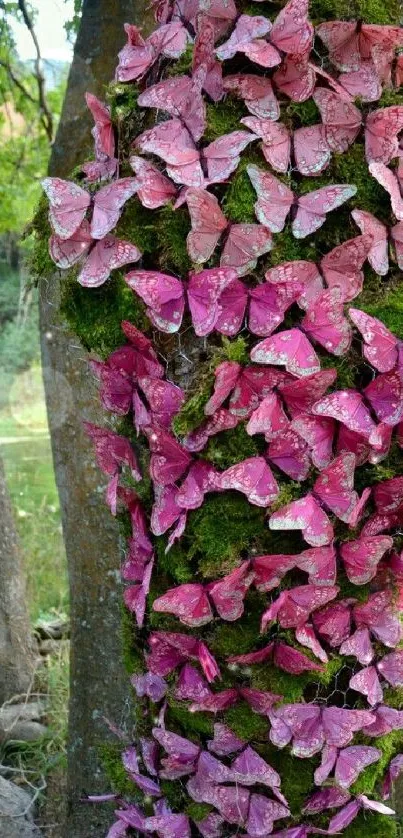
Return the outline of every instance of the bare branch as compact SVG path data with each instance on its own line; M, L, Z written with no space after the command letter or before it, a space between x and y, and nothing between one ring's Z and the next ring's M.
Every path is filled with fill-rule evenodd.
M34 45L36 54L34 75L37 83L39 104L42 116L42 120L49 142L52 143L53 139L53 118L47 103L46 97L45 80L42 69L42 61L39 43L26 4L25 0L18 0L18 6L23 17L24 22L29 32Z
M10 64L9 64L3 60L0 60L0 66L5 69L11 81L28 100L35 105L37 105L37 101L35 99L30 93L28 89L25 86L15 74Z

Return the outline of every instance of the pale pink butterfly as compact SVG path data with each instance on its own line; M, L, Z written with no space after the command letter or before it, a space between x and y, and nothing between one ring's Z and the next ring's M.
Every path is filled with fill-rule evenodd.
M332 64L343 72L359 70L365 60L371 59L375 61L376 67L381 57L381 52L385 53L382 60L391 63L395 49L399 46L403 46L403 36L400 27L386 26L381 26L359 22L332 21L323 23L316 27L316 32L329 50L329 58Z
M232 58L239 52L243 53L253 62L263 67L268 68L276 66L281 63L281 57L277 49L266 40L266 37L272 28L270 21L266 18L262 16L250 16L243 13L238 19L234 29L229 39L217 48L216 53L220 60L226 60Z
M163 332L170 333L178 331L181 325L185 306L184 288L182 282L175 277L158 272L142 270L137 270L126 273L125 280L130 288L140 296L147 306L147 314L154 326Z
M316 81L316 74L315 69L309 62L310 52L308 49L305 53L292 55L292 54L286 55L280 66L275 72L273 76L273 81L276 89L293 101L298 102L303 102L308 100L311 96L314 90Z
M240 121L263 140L262 145L263 156L276 172L285 173L289 170L292 155L297 169L300 173L309 176L317 176L329 165L331 153L324 136L323 126L317 125L299 128L291 134L288 129L283 123L254 117L245 117Z
M201 263L207 261L214 251L221 237L224 236L224 245L220 262L221 266L235 268L239 276L250 272L255 267L258 257L270 251L272 247L272 237L270 231L261 225L255 224L232 224L228 222L220 208L217 198L204 190L198 189L188 189L186 193L186 200L191 220L192 228L187 238L187 247L189 255L193 262Z
M319 769L315 772L315 783L320 786L328 779L331 772L334 771L334 777L337 785L343 789L348 789L358 778L361 773L370 765L376 762L381 758L382 752L378 749L374 747L365 745L353 745L340 750L331 746L326 746L322 754L322 764Z
M154 166L148 161L133 154L129 159L130 164L136 175L137 187L136 194L142 205L148 209L156 209L167 204L175 198L177 190L173 183Z
M368 234L372 236L373 242L367 258L371 266L378 275L384 276L388 273L389 269L388 240L388 230L386 226L374 216L370 213L359 210L353 210L352 217L360 229L362 234L366 235Z
M386 552L390 551L393 545L393 541L390 537L384 536L375 536L373 537L362 537L356 540L346 542L341 544L339 550L339 554L343 562L346 573L349 579L353 584L360 585L364 585L371 581L376 575L378 564L384 556Z
M278 486L268 465L263 457L251 457L232 466L225 470L219 477L217 482L218 488L225 490L236 490L246 495L249 502L260 507L265 507L270 506L277 497L279 491Z
M179 76L172 78L166 79L148 88L138 96L138 103L140 107L154 108L166 112L172 116L178 117L189 132L195 143L200 140L205 130L206 124L205 104L201 95L200 85L193 79L187 76Z
M202 88L214 102L218 102L223 96L223 89L222 66L216 59L214 50L215 34L213 22L207 15L203 14L197 18L197 32L193 51L192 74L195 79L200 76L200 80Z
M352 330L348 321L344 316L343 299L341 290L337 286L324 291L313 301L301 323L301 327L311 340L317 343L336 356L344 356L350 347L352 339Z
M382 162L372 162L369 163L369 170L371 174L390 195L392 210L398 221L403 221L403 203L402 192L399 179L395 173Z
M367 117L365 125L365 148L366 158L369 163L373 162L378 163L388 164L391 160L399 155L399 151L398 134L403 130L403 107L398 105L388 107L371 112Z
M127 43L118 54L119 61L116 71L116 80L123 82L132 81L143 77L153 65L160 55L169 58L179 58L186 48L189 38L188 32L182 23L178 21L163 24L145 40L140 36L140 30L135 26L125 24L125 30L128 38Z
M300 329L294 328L276 334L256 344L251 351L251 360L258 363L284 365L287 372L299 377L308 376L320 371L320 362L309 341Z
M355 186L335 184L297 197L288 187L268 172L263 171L254 165L247 165L247 172L257 193L258 199L255 205L255 212L258 220L266 226L273 232L281 232L284 228L287 217L292 209L296 212L292 222L292 232L296 238L304 238L319 229L325 221L327 213L339 207L355 194L357 190Z

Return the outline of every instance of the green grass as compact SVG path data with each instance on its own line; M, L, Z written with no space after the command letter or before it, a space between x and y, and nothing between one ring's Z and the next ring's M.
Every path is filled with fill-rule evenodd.
M66 564L60 519L59 501L54 478L50 442L47 433L42 389L37 385L40 372L36 367L31 378L33 382L24 411L18 408L18 387L15 388L15 398L7 409L0 411L0 453L4 462L8 487L14 510L16 524L23 550L27 575L30 612L33 620L55 610L66 610L68 594Z

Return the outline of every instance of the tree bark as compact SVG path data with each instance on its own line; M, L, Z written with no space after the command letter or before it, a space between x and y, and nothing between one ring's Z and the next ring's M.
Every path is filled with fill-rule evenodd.
M71 610L71 662L68 749L68 789L66 835L70 838L98 838L110 823L110 813L101 807L81 805L80 798L89 793L104 791L109 785L102 768L98 749L109 733L100 717L104 716L124 727L130 714L130 694L123 663L120 625L119 542L117 527L105 505L102 479L94 465L93 449L81 426L84 419L104 425L97 392L88 371L87 353L60 319L60 277L56 275L40 284L40 323L45 389L57 486L59 491L70 582ZM82 19L69 76L66 97L49 167L49 175L67 177L73 168L85 160L90 149L92 120L85 104L84 93L89 90L102 98L105 86L113 76L117 53L124 43L123 22L141 22L144 10L141 2L135 4L129 0L84 0Z
M11 504L6 485L3 462L0 458L0 576L1 580L0 593L0 705L13 696L24 693L28 690L33 675L34 659L29 617L27 609L25 578L21 549L15 527Z

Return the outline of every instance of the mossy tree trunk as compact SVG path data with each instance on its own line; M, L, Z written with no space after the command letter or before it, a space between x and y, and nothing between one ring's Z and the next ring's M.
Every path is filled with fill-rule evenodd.
M26 692L31 682L34 668L34 657L25 587L25 575L20 545L17 535L5 479L3 462L0 458L0 576L1 580L0 593L0 705L14 696Z
M105 790L105 784L98 745L107 738L107 729L101 715L127 728L130 714L130 699L121 654L119 568L120 563L118 530L105 507L99 472L93 467L93 451L81 427L84 419L102 423L96 390L92 385L85 349L65 325L59 311L61 281L58 274L40 283L40 312L42 355L46 396L57 486L59 491L70 582L71 614L71 689L68 745L68 791L66 835L70 838L88 838L101 835L111 818L98 807L83 806L80 801L84 794ZM126 21L142 23L144 4L127 0L85 0L61 119L50 161L49 175L67 177L78 163L85 160L91 149L91 116L86 107L84 95L87 90L101 97L114 71L117 53L124 41L123 25Z

